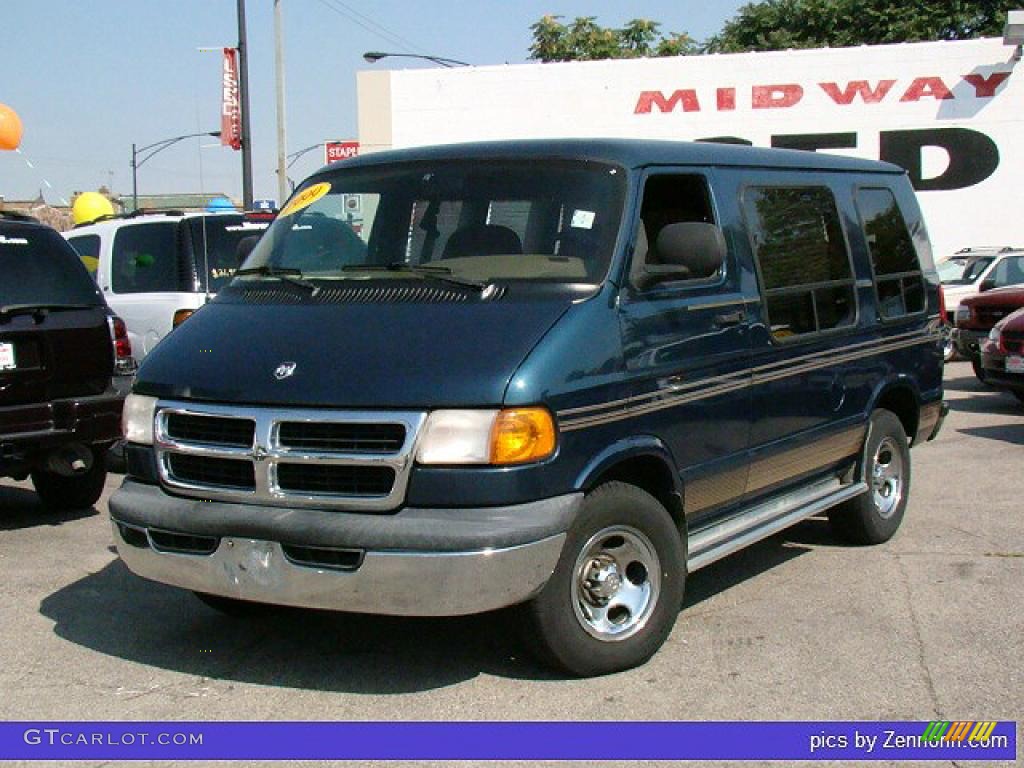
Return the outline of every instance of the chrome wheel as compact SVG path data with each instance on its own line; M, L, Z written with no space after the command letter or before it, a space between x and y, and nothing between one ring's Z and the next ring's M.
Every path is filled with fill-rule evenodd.
M871 481L874 504L880 516L884 519L890 517L901 501L904 488L904 464L901 452L893 437L887 436L881 440L875 452L872 468L872 476Z
M583 629L594 638L604 641L623 641L643 628L657 604L661 586L661 565L656 551L648 537L635 528L620 525L604 528L590 538L582 548L575 564L572 583L572 600L576 617Z

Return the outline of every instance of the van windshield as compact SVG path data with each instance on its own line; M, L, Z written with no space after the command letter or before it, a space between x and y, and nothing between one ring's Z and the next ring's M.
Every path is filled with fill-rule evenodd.
M311 179L294 194L245 263L246 280L273 279L274 270L284 270L307 279L364 280L370 277L408 277L411 268L464 280L536 280L599 284L607 272L619 228L625 198L626 178L622 169L594 162L536 160L397 164L334 171Z

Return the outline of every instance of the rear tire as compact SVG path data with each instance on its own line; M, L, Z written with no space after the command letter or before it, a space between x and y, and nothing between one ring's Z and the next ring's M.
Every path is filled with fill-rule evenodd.
M685 550L682 538L666 509L651 495L637 487L621 482L608 482L586 495L580 514L568 536L556 569L541 593L524 606L526 639L537 656L549 666L576 676L594 676L629 669L645 662L662 646L675 623L682 604L685 576Z
M104 457L93 449L93 462L91 468L83 474L71 476L63 476L44 469L36 469L31 473L32 483L44 506L53 510L74 510L91 508L98 500L102 494L107 474L104 464Z
M861 466L861 475L868 484L868 491L832 509L828 514L833 531L841 539L851 544L866 545L883 543L893 536L902 522L910 489L911 467L908 439L902 424L896 414L884 409L877 409L870 418Z

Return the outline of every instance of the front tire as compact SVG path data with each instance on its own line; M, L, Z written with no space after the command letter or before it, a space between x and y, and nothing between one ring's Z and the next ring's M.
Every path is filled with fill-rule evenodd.
M974 373L978 380L983 384L987 384L987 375L983 366L979 358L972 358L971 362Z
M883 543L893 536L902 522L910 489L911 467L908 439L901 421L893 412L879 408L871 415L862 462L862 476L868 485L868 491L836 507L828 513L833 532L841 539L853 544L866 545Z
M89 470L79 475L65 476L43 469L36 469L31 473L32 483L44 506L53 510L74 510L91 508L102 495L107 475L102 454L94 450L92 464Z
M546 664L575 676L593 676L624 670L644 663L661 647L673 627L682 604L685 576L685 550L681 535L664 507L651 495L637 487L621 482L606 482L587 495L576 523L571 529L554 573L540 594L524 606L528 644Z

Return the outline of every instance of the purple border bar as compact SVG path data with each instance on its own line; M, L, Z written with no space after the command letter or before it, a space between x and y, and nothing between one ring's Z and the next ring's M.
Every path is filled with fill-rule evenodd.
M1015 721L1000 721L992 733L993 746L892 746L898 738L921 737L928 725L926 721L862 722L851 721L793 722L344 722L212 722L176 721L106 722L0 722L0 760L466 760L886 760L1013 760L1017 758ZM174 744L181 736L201 735L202 744ZM868 752L867 739L873 739L873 748Z

